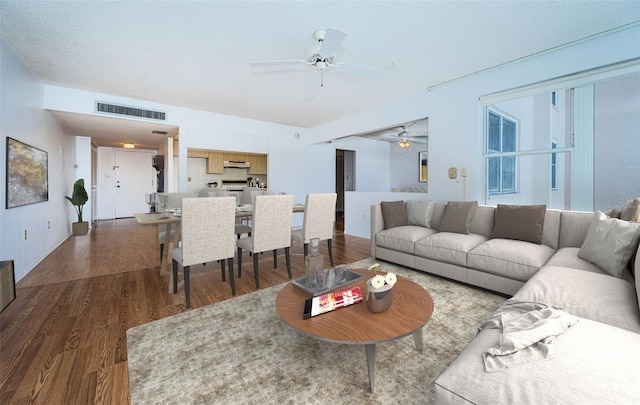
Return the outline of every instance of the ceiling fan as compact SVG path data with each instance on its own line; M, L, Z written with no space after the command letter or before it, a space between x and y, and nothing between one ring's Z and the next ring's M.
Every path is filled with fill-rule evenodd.
M423 144L428 144L428 135L413 135L406 130L405 126L401 126L401 131L394 135L398 138L397 145L400 149L409 149L412 143Z
M304 65L313 68L309 78L308 93L314 93L318 88L317 84L319 80L320 87L324 87L324 72L331 69L348 73L355 74L371 75L368 69L344 63L335 63L335 54L347 35L344 31L334 28L329 28L325 30L318 30L314 32L313 37L318 44L308 50L305 60L281 60L261 61L251 62L249 66L254 67L287 66Z

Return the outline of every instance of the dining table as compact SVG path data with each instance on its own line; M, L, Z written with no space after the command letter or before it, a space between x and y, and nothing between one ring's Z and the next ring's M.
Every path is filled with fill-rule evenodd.
M180 233L181 211L178 209L171 209L163 212L136 213L134 216L137 222L142 225L152 225L157 226L162 225L166 225L166 229L165 238L170 238L169 240L165 239L165 247L161 258L160 269L161 275L167 273L169 277L168 290L172 294L173 286L173 274L171 266L171 250L175 247L177 247L180 240ZM253 207L249 205L236 206L235 218L250 218L253 214ZM292 213L303 213L305 208L305 204L293 204ZM173 238L171 238L171 234L175 230Z

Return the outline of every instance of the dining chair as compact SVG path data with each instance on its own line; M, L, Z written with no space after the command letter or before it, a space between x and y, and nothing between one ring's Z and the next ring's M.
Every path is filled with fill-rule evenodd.
M193 197L193 193L177 192L171 193L158 193L157 197L156 212L165 212L169 209L182 209L182 202L183 198L188 198ZM160 258L162 259L164 252L164 247L166 243L166 225L158 225L158 237L160 248ZM172 230L169 236L169 242L175 238L175 230Z
M178 263L183 267L184 277L186 308L190 308L190 266L220 260L222 272L222 280L225 281L225 258L228 262L232 295L236 295L233 266L233 259L235 252L235 197L212 198L208 197L199 197L197 198L185 198L182 202L181 235L182 241L181 246L172 250L173 266L173 292L177 293L177 279Z
M242 218L237 218L235 222L235 231L238 239L240 239L241 235L246 234L251 237L252 228L251 226L242 222ZM236 204L238 204L238 193L232 193L228 191L224 190L219 190L217 191L210 191L208 194L209 197L216 197L231 196L236 199Z
M256 288L259 288L258 258L260 253L271 250L273 251L274 269L277 268L277 250L284 248L287 269L289 278L292 279L290 260L291 226L293 207L293 195L257 195L254 202L252 223L253 231L251 236L241 238L237 241L238 263L238 278L242 273L242 252L247 249L252 255Z
M308 257L308 244L311 239L316 238L320 240L327 240L330 263L333 268L334 262L332 252L332 241L334 228L337 193L326 193L322 194L308 194L306 197L303 222L302 228L296 228L292 229L291 236L292 240L300 242L304 244L304 256Z

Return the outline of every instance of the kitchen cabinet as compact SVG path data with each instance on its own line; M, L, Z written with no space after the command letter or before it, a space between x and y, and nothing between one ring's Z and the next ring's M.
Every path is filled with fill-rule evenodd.
M207 173L212 174L219 174L223 173L224 169L224 156L222 152L217 152L209 151L208 154L207 169Z
M243 162L248 161L248 154L244 153L234 152L223 152L224 160L225 161L238 161Z
M205 150L197 149L193 149L189 148L187 152L187 156L189 157L196 158L208 158L209 154L209 151Z
M250 164L250 167L248 171L249 174L263 175L267 175L267 155L250 154L248 156L248 160Z

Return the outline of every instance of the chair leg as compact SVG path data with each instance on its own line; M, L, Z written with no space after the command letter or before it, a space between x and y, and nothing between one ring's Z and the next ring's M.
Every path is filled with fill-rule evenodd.
M222 280L223 282L227 280L226 279L225 272L226 274L225 267L225 262L224 260L220 260L221 266ZM233 273L233 269L231 266L230 271L230 273Z
M330 261L331 267L334 267L334 262L332 252L332 239L329 239L327 240L328 250Z
M275 249L274 248L273 253L274 269L277 269L277 249Z
M178 283L177 276L178 272L177 271L178 264L176 260L173 260L172 264L173 282L173 292L174 294L177 293L177 287Z
M242 267L242 248L238 247L237 249L238 261L238 275L239 279L241 277Z
M307 257L308 255L308 243L304 243L303 248L304 253L304 257Z
M285 257L286 263L289 279L293 278L292 277L291 267L290 258L290 247L285 247Z
M254 275L255 279L256 289L259 289L259 280L258 263L258 259L259 255L258 254L254 254L253 257L254 271Z
M184 273L185 294L186 304L186 308L188 309L191 307L190 302L190 266L185 266L183 267Z
M229 270L229 275L232 293L232 295L236 296L236 290L234 277L233 266L233 258L231 257L232 258L228 258L228 264L230 271ZM224 263L224 261L221 262Z

